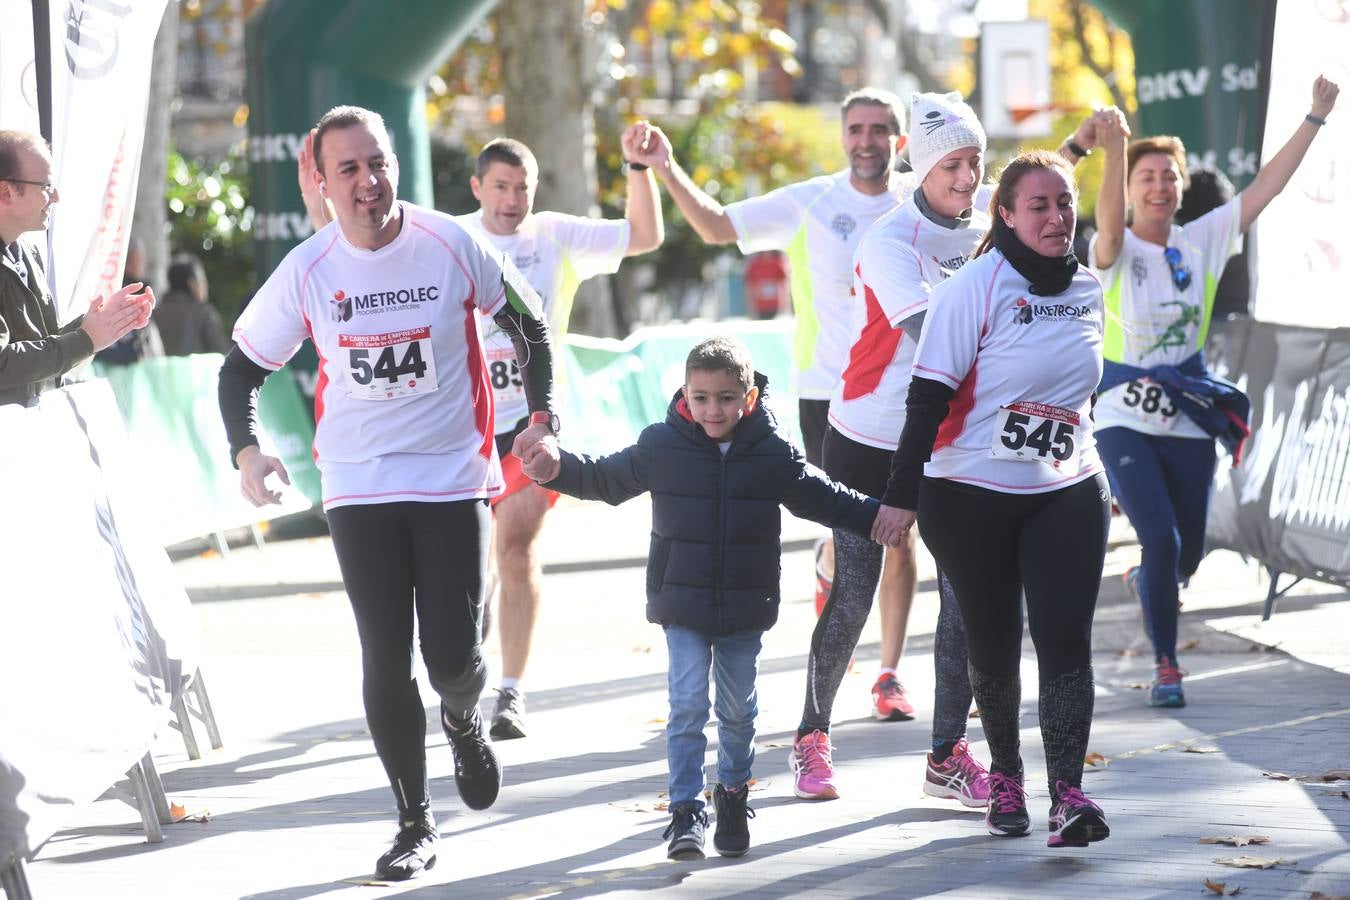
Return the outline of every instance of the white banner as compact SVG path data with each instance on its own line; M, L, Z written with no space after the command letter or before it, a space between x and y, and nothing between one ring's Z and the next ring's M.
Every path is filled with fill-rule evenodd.
M62 198L53 213L52 287L63 322L85 311L94 295L109 294L120 287L139 170L154 41L165 7L165 0L50 0L54 176Z
M34 61L32 8L28 0L21 2L5 3L2 26L0 30L0 129L16 129L39 133L36 69Z
M1343 94L1291 182L1257 220L1258 239L1257 280L1253 316L1260 320L1316 327L1350 326L1350 189L1350 73L1350 6L1344 3L1280 3L1277 8L1270 93L1263 144L1263 164L1283 146L1310 108L1312 83L1320 73L1340 84Z
M164 551L153 538L116 402L107 382L97 381L45 392L36 408L0 405L0 430L13 466L6 481L6 514L0 517L0 544L9 563L4 591L0 591L0 841L0 861L15 855L28 857L82 805L93 800L140 759L169 722L172 696L181 689L183 676L197 669L200 638L192 609Z

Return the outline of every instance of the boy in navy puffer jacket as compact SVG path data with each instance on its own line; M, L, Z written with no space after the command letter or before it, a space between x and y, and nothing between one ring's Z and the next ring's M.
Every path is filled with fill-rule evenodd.
M651 491L653 522L647 570L647 619L664 627L669 651L667 749L671 814L669 856L674 859L702 859L707 817L703 801L709 671L715 671L719 747L714 845L722 856L741 856L749 847L747 795L753 760L757 700L755 680L762 633L776 622L780 598L781 504L801 518L870 536L879 503L828 479L779 431L775 416L763 405L768 380L753 371L748 349L735 339L713 338L694 346L686 361L686 384L672 399L665 422L646 427L633 447L596 459L567 453L539 428L523 433L514 448L527 474L552 490L616 505L646 491Z

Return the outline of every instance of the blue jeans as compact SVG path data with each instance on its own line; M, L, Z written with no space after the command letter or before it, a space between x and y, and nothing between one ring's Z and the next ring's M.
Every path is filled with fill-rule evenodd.
M668 688L670 710L666 726L670 805L690 804L703 807L704 763L707 741L704 731L710 712L709 687L710 670L715 676L718 743L717 774L719 783L732 789L749 781L754 758L755 719L757 712L756 679L762 632L743 632L716 638L681 626L665 626L669 657Z
M1114 496L1135 530L1141 546L1140 599L1151 622L1156 661L1166 657L1175 664L1179 605L1178 583L1193 576L1205 552L1205 530L1210 492L1217 459L1214 440L1148 435L1123 427L1109 427L1096 433L1097 444Z

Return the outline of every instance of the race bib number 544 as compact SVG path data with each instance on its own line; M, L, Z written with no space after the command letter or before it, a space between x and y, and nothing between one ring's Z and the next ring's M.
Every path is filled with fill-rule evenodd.
M991 448L991 457L1019 462L1039 462L1065 475L1075 475L1078 470L1077 442L1080 417L1076 411L1038 403L1022 401L999 408Z
M347 392L357 399L386 400L433 392L438 388L430 327L422 327L396 332L368 335L338 335L339 360Z

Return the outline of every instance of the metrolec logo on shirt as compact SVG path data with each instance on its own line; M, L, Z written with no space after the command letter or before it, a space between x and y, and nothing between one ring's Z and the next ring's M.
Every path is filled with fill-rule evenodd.
M1044 319L1064 321L1090 317L1094 314L1091 305L1082 305L1047 303L1033 304L1024 297L1019 297L1012 308L1014 324L1030 324L1034 321Z
M441 289L439 285L432 284L413 288L401 288L349 296L342 290L334 291L331 310L334 322L348 322L355 316L368 316L432 301L439 299Z

